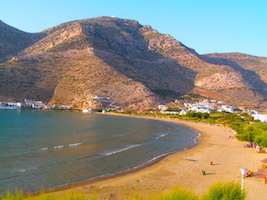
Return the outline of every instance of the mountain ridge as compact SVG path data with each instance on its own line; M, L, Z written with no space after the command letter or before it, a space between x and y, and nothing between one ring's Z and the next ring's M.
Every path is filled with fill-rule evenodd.
M27 47L31 45L44 36L42 33L28 33L15 28L10 26L6 24L2 21L0 19L0 63L8 60Z
M221 54L212 54L200 55L194 50L186 46L168 34L162 34L147 25L142 26L137 21L110 17L99 17L90 19L68 22L29 36L29 42L7 55L0 55L3 61L0 65L0 97L5 98L21 99L26 98L43 100L50 103L67 104L82 107L95 107L92 96L108 96L123 107L137 109L146 109L161 103L166 103L182 97L183 95L192 93L200 95L206 98L218 97L232 104L256 107L265 104L266 92L265 57L252 57L245 54L232 56ZM3 37L0 29L0 43ZM238 62L239 66L232 64ZM20 37L20 33L14 36ZM251 65L244 63L249 61Z

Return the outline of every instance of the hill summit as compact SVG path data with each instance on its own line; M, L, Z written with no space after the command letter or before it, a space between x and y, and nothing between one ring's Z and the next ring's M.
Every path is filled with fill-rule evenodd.
M0 22L0 99L10 98L17 100L27 99L42 100L54 104L65 104L83 107L92 107L92 96L99 96L108 97L123 107L138 109L145 109L161 103L166 103L181 98L184 94L196 95L223 100L234 105L257 106L265 105L267 94L266 88L267 78L267 58L251 56L244 54L218 54L200 55L192 49L187 47L168 34L161 34L150 26L142 26L137 21L110 17L101 17L69 22L43 31L39 33L26 33Z

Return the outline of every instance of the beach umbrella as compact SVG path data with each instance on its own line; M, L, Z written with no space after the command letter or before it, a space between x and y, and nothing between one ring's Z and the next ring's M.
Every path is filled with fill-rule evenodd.
M245 168L240 168L240 170L242 177L242 181L241 188L243 191L244 187L244 179L247 171L249 171L249 169Z

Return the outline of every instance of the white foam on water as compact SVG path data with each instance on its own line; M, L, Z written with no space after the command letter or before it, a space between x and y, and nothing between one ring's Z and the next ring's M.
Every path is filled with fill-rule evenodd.
M159 139L168 135L168 133L164 133L166 134L162 134L155 138L158 139Z
M17 172L21 173L26 172L26 169L20 169L16 170Z
M38 168L35 167L30 167L26 169L15 169L15 171L19 173L23 173L30 170L34 170Z
M123 152L128 150L142 145L143 144L137 144L135 145L130 145L124 148L117 150L106 153L103 154L107 156L108 156L119 153Z
M72 144L67 145L70 147L73 147L81 145L83 143L74 143Z
M57 145L59 146L55 146L52 148L56 149L60 149L64 147L63 145Z

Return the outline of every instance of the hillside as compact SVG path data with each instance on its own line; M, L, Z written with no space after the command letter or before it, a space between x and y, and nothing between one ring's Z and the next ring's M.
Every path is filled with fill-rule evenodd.
M149 26L141 26L138 21L107 17L96 18L65 23L36 34L25 33L13 28L17 43L16 48L11 48L14 44L6 45L6 49L10 48L10 53L1 54L1 58L14 57L0 65L0 97L4 99L9 98L19 100L26 98L43 100L52 104L68 104L83 107L91 107L93 95L109 97L123 107L139 109L147 108L179 98L185 94L198 94L202 96L223 100L236 105L257 106L263 104L267 95L264 91L265 87L262 81L251 81L250 74L245 72L254 69L253 74L266 79L264 57L261 65L248 64L245 60L240 62L238 67L232 64L230 58L216 58L212 55L201 56L192 49L187 47L169 35L159 33ZM10 27L6 25L0 32L7 32ZM26 41L22 45L20 41ZM0 38L6 37L1 34ZM230 62L222 62L228 60Z
M236 70L240 72L240 73L244 79L253 90L254 92L259 94L264 97L264 100L266 100L259 104L262 105L262 104L266 106L267 94L267 58L263 57L252 56L250 55L239 53L217 53L215 54L211 54L203 55L203 59L207 61L208 62L219 65L226 65L230 66Z
M219 53L215 54L207 54L205 57L205 54L203 58L209 62L219 65L228 65L237 70L240 71L245 78L250 84L250 85L254 86L254 89L259 92L266 96L267 94L267 58L263 57L252 56L250 55L238 53L225 53L217 54Z
M10 26L6 24L0 20L0 63L8 60L18 53L19 52L27 47L32 45L33 44L38 40L44 36L44 34L38 33L32 33L34 34L24 32Z

